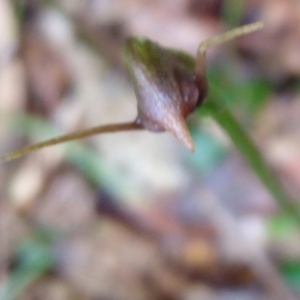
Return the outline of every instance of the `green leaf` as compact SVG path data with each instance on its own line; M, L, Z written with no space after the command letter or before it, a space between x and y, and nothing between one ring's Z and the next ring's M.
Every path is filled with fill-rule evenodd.
M280 271L282 275L283 275L289 286L290 286L295 289L300 290L300 261L290 261L285 263L280 266Z

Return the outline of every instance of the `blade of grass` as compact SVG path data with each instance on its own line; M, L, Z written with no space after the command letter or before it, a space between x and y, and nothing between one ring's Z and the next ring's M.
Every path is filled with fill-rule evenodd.
M300 226L300 212L296 202L291 199L275 176L269 168L257 147L224 103L220 103L217 99L222 99L222 94L215 88L211 88L209 98L203 109L208 114L217 122L228 135L234 144L256 174L263 184L266 187L277 203L279 207L296 220Z

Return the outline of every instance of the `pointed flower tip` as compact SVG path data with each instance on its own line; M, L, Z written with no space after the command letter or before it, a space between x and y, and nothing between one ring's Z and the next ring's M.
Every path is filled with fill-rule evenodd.
M175 135L176 137L183 146L187 148L190 152L194 152L195 150L195 148L194 143L189 131L188 130L184 132L184 135Z
M184 147L186 147L190 152L194 152L195 150L195 148L193 140L189 132L188 131L188 135L186 135L183 139L179 139L178 137L178 139Z
M191 143L187 145L186 143L185 147L191 152L195 152L195 146L193 140L191 140Z
M172 120L172 122L168 122L168 124L166 124L166 130L172 133L182 145L186 147L189 151L194 152L195 148L193 140L186 123L184 119L180 116L178 116L178 117Z

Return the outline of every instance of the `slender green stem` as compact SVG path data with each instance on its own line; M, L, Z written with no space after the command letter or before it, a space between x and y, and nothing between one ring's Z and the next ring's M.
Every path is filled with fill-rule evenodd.
M197 56L197 60L205 55L208 49L214 46L217 46L229 41L230 41L239 37L256 31L263 28L265 23L261 22L256 22L250 24L235 28L222 34L214 36L200 43L198 50ZM202 58L201 61L202 63Z
M300 224L300 212L296 204L286 193L280 182L276 178L270 169L256 146L244 130L230 111L226 108L224 103L220 104L216 99L212 93L213 97L210 97L209 101L205 105L205 109L208 114L212 116L229 136L232 141L249 164L258 177L274 198L277 203L285 212L294 217L295 220Z
M40 149L43 148L54 145L69 141L75 140L87 137L98 134L109 133L124 131L135 130L139 130L144 129L142 125L134 121L128 122L123 123L113 124L102 125L70 133L44 141L34 144L25 147L12 152L2 157L2 160L5 161L11 160Z

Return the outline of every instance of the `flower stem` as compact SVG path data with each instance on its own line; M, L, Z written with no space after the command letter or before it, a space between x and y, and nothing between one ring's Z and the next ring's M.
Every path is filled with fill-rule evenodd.
M90 128L80 131L73 132L62 136L53 138L48 140L31 145L25 147L10 153L6 155L1 159L5 161L14 159L36 150L46 147L58 144L65 142L83 138L94 135L99 134L116 132L132 130L139 130L144 129L142 125L135 121L133 122L114 124L102 125Z

